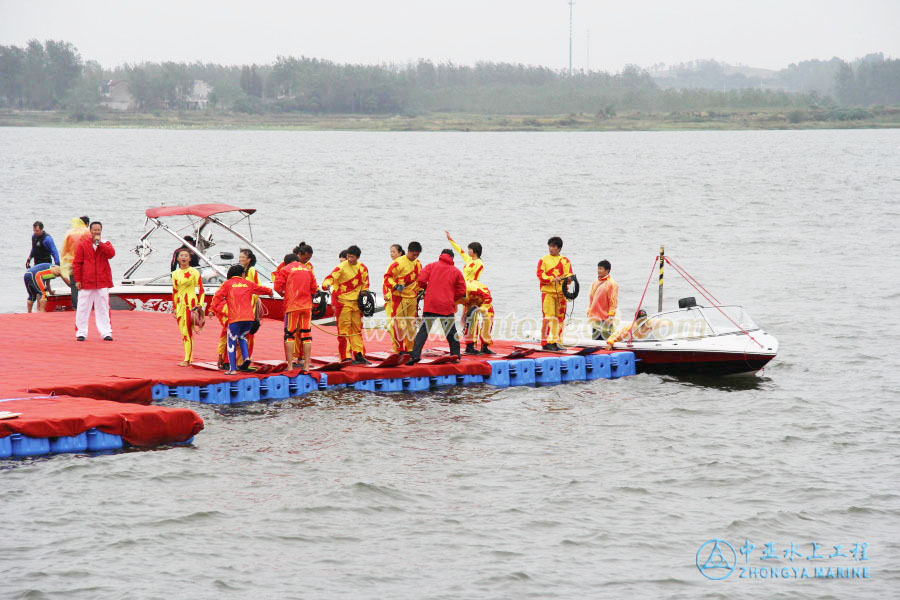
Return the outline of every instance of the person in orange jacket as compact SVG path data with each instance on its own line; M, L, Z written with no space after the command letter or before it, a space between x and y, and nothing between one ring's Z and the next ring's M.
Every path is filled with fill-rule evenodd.
M496 354L488 348L492 343L491 333L494 316L494 310L490 291L481 281L467 281L465 299L461 302L465 319L464 340L466 347L464 353L469 354L478 354L479 352L476 347L477 341L481 343L480 354Z
M313 272L297 255L292 254L285 257L285 266L278 285L275 290L284 297L284 309L285 313L284 324L285 355L289 370L294 368L294 358L301 348L303 357L301 365L304 373L309 371L312 335L311 326L312 301L318 289ZM309 255L313 254L309 247Z
M389 321L393 352L410 354L416 333L417 304L420 287L417 280L422 270L422 265L418 258L422 250L421 243L412 240L408 245L406 254L397 257L389 266L385 273L383 281L383 290L385 294L385 308Z
M255 318L255 313L252 299L254 295L270 295L274 292L270 288L258 285L243 278L244 268L238 264L230 267L227 273L227 279L216 292L210 305L210 310L222 318L223 309L227 307L228 342L227 349L229 360L229 369L226 374L236 374L237 370L235 351L236 345L240 346L243 362L239 369L245 371L250 370L250 356L246 337L253 325Z
M618 284L610 277L611 263L607 260L601 260L598 264L598 278L592 284L589 296L587 316L593 330L592 339L596 340L605 339L611 334L615 325L615 316L617 311L618 295Z
M548 254L540 259L537 266L537 276L540 286L543 317L541 335L541 343L544 350L553 351L561 350L562 332L566 309L566 300L563 294L563 287L568 279L574 275L569 259L560 254L563 243L561 237L555 236L548 239Z
M356 364L369 364L364 355L364 349L362 337L362 314L358 304L358 299L361 292L369 290L369 275L367 267L358 260L362 252L357 245L352 245L346 249L347 259L339 264L323 281L321 286L323 290L329 290L333 285L334 289L333 294L340 303L340 314L337 320L338 334L346 339L347 345L341 360L351 360Z

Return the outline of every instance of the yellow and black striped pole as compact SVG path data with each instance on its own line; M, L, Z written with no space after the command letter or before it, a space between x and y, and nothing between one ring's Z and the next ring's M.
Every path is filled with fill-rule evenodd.
M662 312L663 308L663 287L664 265L664 246L661 245L659 255L659 281L658 304L658 312Z

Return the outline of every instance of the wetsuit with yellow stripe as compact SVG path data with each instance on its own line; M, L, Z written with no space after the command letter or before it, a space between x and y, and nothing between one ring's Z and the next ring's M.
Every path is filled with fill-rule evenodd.
M543 317L541 335L541 344L560 344L562 340L562 332L566 309L566 300L563 294L563 283L552 281L558 277L566 277L573 274L570 260L561 255L554 256L547 254L539 260L537 267L537 276L540 286Z
M468 281L466 285L467 293L462 303L464 311L463 316L469 316L470 309L475 308L464 331L464 343L468 344L480 341L485 347L492 344L491 332L494 318L494 310L490 291L481 281Z
M337 319L338 333L347 340L347 345L342 358L353 358L356 353L365 353L362 338L362 314L358 305L358 299L360 292L369 288L369 275L367 267L361 261L352 266L348 261L343 261L322 281L321 288L333 287L332 293L340 304L340 312Z
M387 291L390 291L390 299L386 301L386 311L389 318L389 328L391 333L393 352L411 352L416 333L417 297L420 287L417 280L422 268L422 264L418 259L410 260L406 255L402 255L391 263L384 275L383 290L387 299ZM404 286L402 290L393 289L398 285Z

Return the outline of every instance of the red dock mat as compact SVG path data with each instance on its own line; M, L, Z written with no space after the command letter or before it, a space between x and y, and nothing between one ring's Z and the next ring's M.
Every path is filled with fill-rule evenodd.
M74 436L93 428L108 434L120 435L125 442L135 446L151 446L186 441L204 428L203 420L191 410L182 408L140 405L78 397L56 396L48 398L31 398L0 402L0 410L22 414L14 419L0 420L0 438L15 433L37 438Z

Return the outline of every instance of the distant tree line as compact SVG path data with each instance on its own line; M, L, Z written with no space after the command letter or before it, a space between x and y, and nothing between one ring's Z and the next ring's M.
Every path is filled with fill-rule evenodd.
M412 115L440 111L491 114L534 114L590 113L610 117L620 110L679 112L716 109L797 108L844 105L900 104L900 61L873 54L850 65L836 58L829 61L807 61L784 68L774 80L727 71L727 66L710 60L675 66L663 79L633 65L616 74L592 71L568 75L563 71L521 64L481 62L471 66L421 60L415 63L370 65L342 64L314 58L278 57L274 64L233 66L174 62L127 64L108 70L92 61L84 62L71 42L30 40L25 48L0 45L0 108L93 110L100 101L105 81L125 80L137 111L186 108L195 80L205 81L213 90L208 99L209 106L249 113L278 112L401 114Z

